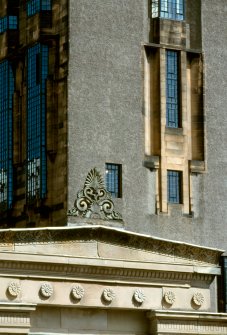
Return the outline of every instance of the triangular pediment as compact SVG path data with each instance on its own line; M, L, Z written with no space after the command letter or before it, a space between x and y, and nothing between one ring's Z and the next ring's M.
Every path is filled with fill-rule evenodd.
M85 257L95 259L109 259L126 261L151 262L179 264L202 265L217 265L222 252L221 250L213 249L194 245L180 242L162 239L146 235L139 234L118 228L89 225L87 226L52 228L22 229L6 230L0 230L0 250L4 251L25 252L32 254L57 255L76 257Z

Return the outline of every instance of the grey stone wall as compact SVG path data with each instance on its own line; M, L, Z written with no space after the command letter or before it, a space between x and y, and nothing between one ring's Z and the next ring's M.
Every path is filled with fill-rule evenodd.
M226 147L227 137L227 115L226 111L227 101L226 88L227 48L225 48L227 32L226 12L227 8L221 0L202 0L202 41L205 58L205 150L206 170L205 175L192 176L192 193L194 208L194 217L182 216L180 205L173 207L169 215L155 215L155 173L143 166L144 148L143 83L143 44L148 42L149 31L148 6L146 0L80 0L70 1L70 39L68 131L68 208L72 207L77 193L82 187L89 170L95 166L104 174L105 162L122 164L123 180L123 198L115 200L116 208L122 213L127 229L161 237L226 249L227 232L226 226L227 208L226 204L227 194L227 151Z

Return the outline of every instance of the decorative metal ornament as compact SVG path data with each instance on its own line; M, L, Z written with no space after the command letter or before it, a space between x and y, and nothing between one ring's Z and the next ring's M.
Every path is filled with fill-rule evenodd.
M74 206L70 211L69 209L68 215L77 216L87 218L98 218L106 220L122 220L122 215L114 210L114 204L111 197L111 194L105 189L103 180L101 174L94 168L89 172L85 181L84 188L77 193L77 198L75 201Z
M175 301L176 298L174 292L170 291L168 291L164 293L164 298L165 302L172 305Z
M80 285L77 285L73 286L73 287L71 291L71 293L74 299L80 300L84 296L84 292L85 292L83 287Z
M134 292L133 297L136 302L140 304L142 304L145 300L146 296L145 298L145 295L141 289L136 289Z
M115 293L112 289L108 288L105 288L102 295L104 300L108 302L111 302L115 297Z
M197 292L193 295L192 300L193 301L195 305L199 306L203 306L202 305L204 302L204 296L201 294L203 293Z
M19 284L20 283L15 282L11 282L8 287L8 290L9 294L13 297L17 297L19 294L21 290L21 288Z
M47 298L51 297L51 294L52 296L54 290L53 289L52 285L50 283L46 282L42 284L40 288L40 292L43 297Z

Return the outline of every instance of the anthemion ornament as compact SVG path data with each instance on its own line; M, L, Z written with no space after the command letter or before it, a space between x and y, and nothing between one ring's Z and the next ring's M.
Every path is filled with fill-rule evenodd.
M105 288L102 295L104 300L107 302L111 302L115 297L115 293L112 289L108 288Z
M202 305L204 302L204 296L201 294L203 293L197 292L193 295L192 300L193 301L195 305L199 306L203 306Z
M136 302L142 304L145 300L146 296L145 298L145 295L141 289L136 289L134 292L133 297Z
M174 292L170 291L168 291L164 293L164 298L165 302L172 305L175 301L176 298Z
M42 284L40 288L40 292L43 297L47 298L51 297L51 294L52 296L54 290L53 289L52 285L50 283L46 282Z
M17 297L19 294L21 290L20 284L16 282L11 282L8 287L8 291L11 296L13 297Z
M75 201L74 206L70 211L69 209L68 215L76 216L80 217L89 218L97 218L107 220L122 220L121 214L114 210L114 205L111 194L107 191L104 186L104 182L100 173L94 168L89 172L85 181L84 188L77 193L77 198Z
M85 292L83 287L82 286L78 284L78 285L73 286L72 291L71 289L71 294L74 299L78 300L82 299L83 295L84 297L84 292Z

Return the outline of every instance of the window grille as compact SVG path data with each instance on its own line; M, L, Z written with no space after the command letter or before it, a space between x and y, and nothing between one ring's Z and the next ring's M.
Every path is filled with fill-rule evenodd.
M3 33L9 29L14 30L18 29L18 20L17 16L6 16L2 18L0 18L0 33Z
M46 81L48 74L48 46L37 44L29 49L28 48L27 59L27 196L30 200L36 197L44 198L46 195Z
M152 0L152 7L151 5L152 13L152 18L158 17L167 19L180 20L184 20L184 0Z
M182 173L179 171L174 171L168 170L167 173L168 191L168 202L171 203L181 203L181 185Z
M12 207L13 195L13 140L12 127L13 119L12 121L13 109L14 80L14 78L12 69L10 64L7 60L0 63L0 205L1 209L6 209Z
M107 163L106 166L106 187L107 191L111 193L112 197L118 198L121 197L121 165L117 164L113 164Z
M179 71L178 52L176 51L167 50L166 53L166 126L172 128L178 128L179 126L179 75Z
M27 0L26 7L28 17L29 16L35 15L35 14L40 12L41 11L50 11L52 9L52 5L51 0Z

